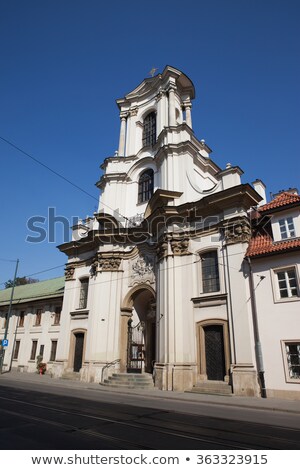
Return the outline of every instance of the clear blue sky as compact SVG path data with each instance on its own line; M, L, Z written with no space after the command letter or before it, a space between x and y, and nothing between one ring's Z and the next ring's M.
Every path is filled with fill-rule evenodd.
M1 260L20 258L19 276L29 275L66 263L66 257L55 248L62 240L62 230L57 226L56 243L29 244L24 241L28 233L25 221L34 215L47 216L48 206L55 207L57 214L67 217L91 215L97 207L98 191L94 184L100 177L99 166L105 157L112 155L118 146L119 118L115 99L122 97L140 83L154 65L160 73L167 64L183 70L194 83L197 92L192 111L194 132L199 139L204 138L213 151L212 157L223 169L228 161L244 170L243 182L251 182L258 177L266 183L268 193L299 185L300 61L300 2L296 0L169 0L145 2L135 0L106 2L98 0L1 0L0 5L0 36L1 58L0 91L0 136L7 139L90 193L90 197L71 186L0 140L1 185L0 284L13 276L14 264ZM63 275L62 267L32 277L43 279Z

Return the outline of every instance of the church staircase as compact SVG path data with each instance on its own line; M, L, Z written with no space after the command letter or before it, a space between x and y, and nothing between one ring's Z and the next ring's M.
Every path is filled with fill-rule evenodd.
M101 384L108 387L112 387L118 389L154 389L153 379L151 374L143 373L144 374L124 373L114 373L109 378L104 380Z

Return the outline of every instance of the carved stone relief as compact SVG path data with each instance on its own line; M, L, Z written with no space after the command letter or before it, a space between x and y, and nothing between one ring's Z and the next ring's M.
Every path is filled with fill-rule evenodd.
M189 238L186 236L181 238L172 236L171 240L170 241L171 248L173 255L178 256L189 254L188 248L189 246Z
M101 271L118 271L120 268L121 261L121 257L119 256L115 256L107 254L107 255L100 254L98 255L99 269Z
M238 220L227 226L225 230L225 235L226 243L228 244L232 244L242 242L249 242L251 237L251 229L249 223L245 220Z
M74 279L75 268L71 265L67 265L65 269L65 281L69 281Z
M153 260L150 256L144 255L139 255L139 257L132 261L130 269L130 286L134 286L136 284L144 283L146 282L151 284L155 282L154 268L154 264Z

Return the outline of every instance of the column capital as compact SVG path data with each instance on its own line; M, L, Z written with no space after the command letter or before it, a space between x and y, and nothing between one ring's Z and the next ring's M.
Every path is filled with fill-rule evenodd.
M170 94L170 92L175 92L177 89L176 85L171 83L171 85L170 83L167 90Z
M121 112L120 115L120 119L122 120L126 120L129 114L128 112Z
M192 104L190 100L185 100L184 102L183 100L182 107L185 109L189 108L190 109L192 108Z
M162 99L163 96L166 96L167 90L165 89L160 89L155 98L156 98L156 101L160 101L158 100Z

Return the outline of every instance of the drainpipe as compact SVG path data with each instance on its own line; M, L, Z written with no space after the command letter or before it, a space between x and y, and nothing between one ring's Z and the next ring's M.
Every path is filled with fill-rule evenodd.
M229 263L228 252L227 247L224 242L225 236L225 232L223 232L222 243L222 252L223 266L224 276L225 292L228 292L228 299L226 303L227 317L228 315L229 331L230 337L233 339L230 342L231 348L231 363L236 364L236 355L235 336L233 316L232 297L232 292L230 280L230 274ZM226 261L225 258L225 253L226 255Z
M261 392L261 398L267 398L264 374L264 369L262 351L259 333L258 320L257 311L256 298L254 284L252 267L250 257L246 257L249 267L249 279L250 293L252 312L253 325L255 345L255 350L257 366L258 371L259 381Z

